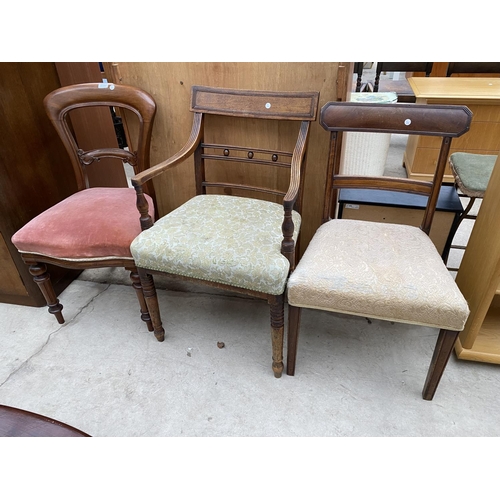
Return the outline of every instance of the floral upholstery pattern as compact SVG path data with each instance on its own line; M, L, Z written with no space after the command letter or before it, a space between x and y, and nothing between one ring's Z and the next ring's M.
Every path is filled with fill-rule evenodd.
M225 284L278 296L284 292L289 270L289 262L280 252L283 237L281 228L284 212L283 205L260 200L224 195L199 195L157 221L154 226L138 235L131 245L131 252L138 267ZM294 240L298 235L301 221L300 214L293 212Z
M469 312L468 305L428 236L418 228L404 225L336 219L322 225L317 231L288 282L288 302L293 306L319 309L405 323L410 323L458 331L462 331Z

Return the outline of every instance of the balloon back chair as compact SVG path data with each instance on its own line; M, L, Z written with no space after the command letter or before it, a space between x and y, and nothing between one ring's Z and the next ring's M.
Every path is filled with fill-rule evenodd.
M315 92L282 92L239 90L194 86L191 91L192 132L184 147L167 160L132 178L137 193L144 231L132 242L131 251L136 262L157 339L164 339L164 334L152 278L152 274L161 274L265 299L270 304L273 370L276 377L280 377L283 369L284 291L289 271L294 268L297 238L299 234L306 147L311 123L316 117L319 94ZM190 157L194 158L195 196L153 224L146 211L142 189L144 183L176 166Z
M114 188L90 187L85 167L104 158L117 158L131 165L137 174L149 166L149 154L152 128L157 106L149 94L135 87L113 84L84 83L58 88L44 98L45 109L67 150L77 181L77 192L37 216L13 235L12 240L45 298L50 312L55 315L59 323L64 323L61 304L55 294L46 265L51 264L72 269L83 269L109 267L123 267L130 271L131 279L139 300L141 316L151 332L152 327L136 267L130 252L130 244L141 230L138 213L135 204L135 191L131 188ZM71 125L71 110L101 106L131 111L138 118L137 149L103 148L84 150L79 147ZM148 209L154 218L154 193L151 187L144 199Z
M294 375L295 371L300 314L303 307L390 321L436 327L440 331L423 391L423 399L432 399L448 360L458 334L463 328L469 313L468 305L446 267L438 251L428 235L431 225L452 139L468 132L472 114L466 106L399 104L365 104L348 102L344 103L327 103L321 110L320 123L330 134L330 148L323 220L288 282L289 325L287 374ZM340 175L340 138L343 131L368 132L435 136L442 138L436 170L432 182L401 178ZM335 218L337 203L337 190L342 188L365 188L413 193L429 197L420 228L402 224L393 224Z

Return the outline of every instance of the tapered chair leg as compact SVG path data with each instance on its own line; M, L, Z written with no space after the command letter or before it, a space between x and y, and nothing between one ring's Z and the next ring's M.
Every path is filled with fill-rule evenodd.
M165 332L162 325L157 296L155 287L153 277L144 270L145 269L138 268L139 275L143 293L150 316L152 322L154 334L158 341L164 342Z
M301 308L289 305L288 308L288 317L287 360L287 375L293 376L295 372L296 359L297 353L298 339L300 324L301 313L302 309Z
M141 317L142 321L146 322L148 331L154 331L153 325L151 319L144 296L143 290L141 284L139 275L136 268L126 268L130 273L130 278L133 284L133 287L136 292L137 297L140 305Z
M275 378L280 378L282 374L284 366L283 361L284 328L284 299L283 294L279 296L274 296L268 300L270 307L271 323L272 357L273 361L272 366Z
M445 330L440 330L424 386L422 394L424 400L432 400L447 364L458 336L460 332Z
M50 275L47 271L46 265L42 263L37 263L29 266L29 271L32 276L34 281L39 287L46 301L49 312L55 316L59 324L63 324L65 321L61 311L64 308L57 298L50 279Z

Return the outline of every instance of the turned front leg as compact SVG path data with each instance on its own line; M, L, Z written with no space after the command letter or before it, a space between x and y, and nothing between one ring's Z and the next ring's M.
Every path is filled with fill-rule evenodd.
M280 378L282 374L284 365L283 364L283 354L284 332L284 301L283 294L279 296L274 296L268 300L270 307L271 323L272 357L273 361L272 366L273 371L276 378Z
M50 275L47 271L46 265L42 263L37 263L29 266L29 271L32 276L34 281L40 289L46 301L49 312L55 316L59 324L63 324L65 321L61 312L63 308L62 304L60 304L57 298L50 279Z
M151 275L147 273L145 269L138 268L138 271L144 296L151 319L155 336L159 342L164 341L165 332L162 325L157 296L153 279Z

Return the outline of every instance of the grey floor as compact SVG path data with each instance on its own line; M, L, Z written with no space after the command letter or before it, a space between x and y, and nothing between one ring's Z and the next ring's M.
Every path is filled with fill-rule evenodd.
M453 354L433 402L423 401L421 392L438 333L433 329L310 310L303 311L296 375L275 379L271 369L271 347L268 305L262 301L214 293L208 288L189 288L162 280L156 281L166 335L165 341L159 344L140 319L137 300L125 270L111 269L85 272L60 295L66 322L60 326L46 309L0 304L0 403L42 414L72 425L96 437L166 437L195 436L288 437L498 436L500 432L500 369L495 365L457 360ZM404 174L398 161L391 156L404 148L404 141L392 143L388 169ZM471 228L464 227L458 237L466 240Z

